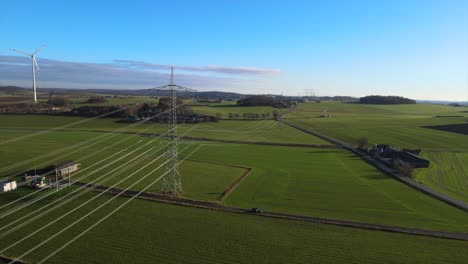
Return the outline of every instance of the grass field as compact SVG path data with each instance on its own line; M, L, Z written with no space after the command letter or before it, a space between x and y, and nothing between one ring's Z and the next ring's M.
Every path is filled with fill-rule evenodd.
M272 115L273 111L278 111L276 112L280 113L286 110L282 109L265 106L250 107L234 106L226 106L223 105L219 106L192 106L192 108L195 112L209 115L213 115L220 114L220 117L228 119L229 118L229 113L235 114L236 113L241 116L238 118L243 118L243 113L255 113L260 115L264 113L268 113L270 114L269 118L271 119L274 116Z
M100 103L95 103L91 104L86 101L90 98L90 96L75 97L71 97L69 107L76 107L92 105L95 106L100 106L123 105L128 105L146 103L155 104L159 101L153 97L149 96L128 96L122 95L120 96L115 96L112 98L106 98L106 102ZM107 96L98 94L91 97L101 96Z
M416 170L416 178L429 185L433 188L439 191L444 192L454 197L463 201L468 202L468 152L425 152L422 156L432 161L429 169Z
M266 210L375 223L442 230L468 230L468 214L427 196L381 173L371 166L349 153L339 149L316 149L263 146L231 145L223 146L223 151L217 151L217 147L207 145L194 154L193 159L208 160L221 163L236 164L252 167L253 171L224 202L228 205L248 208L253 207L259 207Z
M223 120L219 122L209 122L197 124L181 124L178 128L179 133L184 134L187 130L191 130L185 136L213 139L253 141L290 143L329 145L329 143L320 139L297 130L276 121L271 120L255 121L229 121ZM63 126L74 123L81 122L81 123L63 128L60 130L71 131L113 131L119 128L121 132L138 132L147 129L144 133L164 133L167 129L167 124L159 124L151 123L132 126L124 123L117 123L115 118L105 118L89 120L81 117L51 116L41 115L5 115L0 115L0 122L2 125L0 132L15 132L33 133L33 129L49 129Z
M163 261L198 263L311 263L393 263L409 262L414 263L440 262L463 263L468 255L465 242L429 238L274 219L173 206L140 200L136 200L51 259L50 263L82 263L84 254L93 263L143 263ZM184 140L180 145L180 160L200 145L200 150L180 165L185 198L214 201L234 182L245 173L244 167L252 168L251 172L224 201L223 205L247 208L257 207L265 210L362 222L447 231L468 232L468 214L416 191L383 174L357 157L341 149L269 146ZM151 135L110 134L114 129L123 128L128 132L160 133L166 130L166 124L149 124L127 128L128 124L119 124L113 119L96 119L58 131L40 134L4 144L7 140L43 132L47 129L85 120L73 117L12 115L0 115L0 121L3 125L0 130L0 177L11 173L40 167L66 159L78 160L82 165L80 172L74 174L75 181L89 174L84 183L102 177L97 184L125 188L155 169L162 161L151 163L165 147L162 141ZM226 121L179 126L179 134L192 129L187 135L215 139L284 142L312 144L328 144L319 139L272 120L259 121ZM460 134L446 136L449 143L454 138L460 140L458 152L449 152L438 142L427 142L423 154L434 162L429 170L440 174L424 174L417 170L417 177L459 197L466 193L466 183L452 172L466 173L466 157ZM119 198L97 213L41 247L24 258L29 262L37 262L129 198ZM104 202L110 196L104 195L40 233L3 253L8 256L17 256ZM67 210L95 197L96 193L88 192L41 219L1 239L0 244L3 248L55 219ZM313 126L318 122L336 122L332 128L322 125L317 127L331 130L337 135L353 136L353 127L348 127L348 134L340 130L341 123L354 118L350 112L332 119L306 118L310 113L300 112L290 120ZM413 109L411 120L428 119L442 121L447 119L427 117L436 114L427 107L419 112ZM0 205L26 194L29 189L21 189L0 195ZM163 170L157 170L130 189L141 190L160 175ZM34 209L29 208L0 219L0 228ZM63 195L77 189L73 188L52 194L34 206L44 205ZM91 175L93 164L107 158L97 167L110 165ZM159 192L162 182L157 182L147 191ZM35 161L27 162L13 169L8 166L37 157ZM453 164L455 159L459 161L459 167L442 166L449 161ZM401 119L400 115L382 117L391 121ZM425 128L426 133L449 133ZM379 110L380 114L393 112L388 107ZM388 137L399 140L398 130ZM413 124L408 129L417 129L418 125ZM124 177L132 177L119 183ZM380 119L376 116L367 119Z
M422 155L428 158L432 163L431 169L416 169L416 178L423 183L433 188L468 202L466 167L462 164L466 164L466 156L468 152L468 139L466 135L427 128L423 126L458 124L465 124L468 120L468 107L454 107L438 105L426 105L422 104L410 105L366 105L339 103L332 103L310 104L301 104L296 112L286 115L288 119L302 126L307 127L332 137L355 145L359 137L367 137L371 144L389 144L402 148L413 148L422 149ZM334 118L315 118L325 109L332 114ZM461 116L459 117L440 117L442 116Z
M135 200L46 262L49 263L227 263L464 263L468 257L467 242L389 233L338 227L311 223L297 222L204 210L162 204L139 200ZM128 198L118 198L101 210L26 256L24 260L28 262L37 262L90 226L106 214L124 202ZM8 256L18 256L105 201L110 197L101 197L80 210L35 235L4 253ZM52 220L77 204L92 198L94 194L89 194L78 201L61 208L52 214L0 240L0 245L2 249ZM0 205L16 197L15 193L9 193L0 200ZM0 225L7 223L8 219L1 219Z
M58 153L52 153L67 147L71 143L77 143L107 134L92 132L56 132L36 137L34 141L19 141L0 147L0 153L4 158L0 162L0 178L11 174L34 169L40 169L65 160L74 160L80 163L82 168L87 170L72 174L75 181L90 182L110 172L123 163L132 159L145 152L149 151L125 167L95 183L110 186L117 183L123 178L152 161L166 149L162 141L157 140L149 144L152 138L129 135L115 135L91 146L82 146ZM223 192L234 182L245 173L245 169L219 164L209 164L186 160L181 165L180 169L183 176L184 197L200 200L217 200ZM150 172L161 164L164 159L160 159L144 169L134 176L123 182L115 187L124 187L129 183ZM128 154L122 161L93 173L100 166L95 166L95 162L114 156L117 152L121 152L114 159L121 157ZM139 190L145 186L161 173L162 169L131 189ZM9 165L36 157L36 160L14 168L6 169ZM196 147L188 145L186 150L180 153L182 158ZM160 192L161 186L159 182L147 191ZM101 166L109 164L113 159L110 159L100 165ZM132 154L131 151L138 147L143 147ZM187 144L182 144L180 148L184 150ZM119 141L123 141L117 145L109 146Z
M216 199L224 189L242 175L244 170L229 166L236 165L253 168L252 172L229 196L224 204L248 208L259 207L267 210L366 222L424 228L439 230L468 230L468 216L462 212L418 192L384 175L358 158L340 149L329 149L263 146L240 144L212 143L196 142L204 146L181 166L186 197L195 199L210 200ZM0 151L6 158L0 162L1 167L66 147L73 142L83 142L87 139L106 134L94 132L69 132L55 132L34 137L31 141L19 141L0 146ZM22 166L24 170L39 167L40 161L49 166L54 160L75 159L79 161L84 169L118 151L136 144L140 146L154 138L133 135L117 135L87 149L74 148L75 152L59 153ZM156 149L137 160L123 170L112 174L116 178L106 179L105 185L109 186L153 160L157 154ZM136 177L144 175L161 163L157 162L143 170ZM115 167L111 166L96 174L89 177L90 181ZM109 149L104 149L110 144L125 139L129 136L129 140ZM132 188L138 190L155 178L149 178ZM159 148L165 148L158 140L151 144ZM83 158L97 150L103 150L95 156ZM197 160L218 163L211 165L198 163ZM121 187L133 181L130 179L117 186ZM122 161L130 160L138 154L132 154ZM159 190L159 184L149 190L154 191ZM150 147L145 147L136 153L141 153ZM134 147L120 154L128 153ZM184 148L185 143L179 147Z

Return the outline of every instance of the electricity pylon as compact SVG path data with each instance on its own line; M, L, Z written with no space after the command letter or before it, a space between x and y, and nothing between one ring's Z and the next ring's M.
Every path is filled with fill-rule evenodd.
M166 159L165 170L166 175L162 178L162 192L176 196L183 192L180 174L178 166L178 147L177 124L177 91L194 91L196 90L180 86L175 84L174 79L173 66L171 66L171 72L169 85L153 88L150 90L166 90L170 91L171 100L168 115L168 129L166 137L167 141L167 150L165 155Z

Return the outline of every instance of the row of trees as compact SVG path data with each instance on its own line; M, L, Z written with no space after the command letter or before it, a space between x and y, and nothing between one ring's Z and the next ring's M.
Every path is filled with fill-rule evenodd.
M255 95L248 97L244 98L237 101L237 105L242 106L271 106L277 108L287 108L292 106L294 104L290 101L284 100L275 100L273 97L264 95Z
M366 96L359 99L359 103L362 104L386 104L384 105L393 104L416 104L415 100L398 96L384 96L373 95L369 96Z
M279 117L279 113L276 110L272 112L258 113L241 113L243 114L237 113L229 113L228 116L231 119L268 119L272 117L275 119Z

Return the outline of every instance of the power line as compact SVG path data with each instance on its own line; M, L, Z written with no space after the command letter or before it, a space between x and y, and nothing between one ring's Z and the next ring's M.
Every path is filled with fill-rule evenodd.
M77 192L91 185L92 183L97 181L116 171L144 155L152 149L153 149L154 147L149 150L128 161L120 166L92 181L66 195L61 197L53 202L49 203L22 217L12 222L7 225L0 228L0 230L5 229L30 216L33 215L34 217L23 222L0 235L0 239L20 228L34 221L40 217L66 204L79 197L90 190L87 189L83 192L79 193L73 197L70 198L60 204L55 205L54 207L43 211L43 209L55 203L60 201ZM108 181L120 173L116 174L106 178L101 184ZM188 133L197 126L195 126L183 133L185 134ZM133 151L132 153L140 149L150 143L148 143L143 146ZM149 164L159 159L164 154L162 154ZM34 214L40 212L37 216ZM123 157L129 156L128 154ZM143 167L149 166L148 164ZM162 149L161 147L157 150ZM104 166L106 167L110 165ZM47 194L50 195L51 193Z
M105 147L86 156L80 159L81 160L89 157L101 152L125 141L129 139L128 137L124 138L124 139ZM16 200L4 205L0 206L0 209L15 203L28 197L33 195L38 192L45 190L46 189L40 189L36 191L28 194L17 199ZM145 120L140 123L140 122L124 127L118 129L113 131L110 137L117 135L117 133L124 129L128 129L129 128L143 123L147 121L148 120ZM87 170L89 167L75 173L75 175ZM142 130L135 134L136 135L137 135L150 128L147 128ZM106 137L110 135L106 135L108 134L96 138L90 139L91 140L102 138L104 136ZM151 118L155 117L167 111L162 112L150 117ZM77 144L76 144L69 147L64 149L64 150L72 147L76 147ZM85 142L89 141L88 139L87 141L80 143L80 145L84 144ZM108 159L109 157L105 159L97 163L103 162L103 161ZM50 171L43 174L46 174L53 171L52 170ZM165 134L163 134L157 137L161 137ZM90 166L91 167L97 164L96 163ZM99 142L95 142L94 144L101 142L100 140ZM116 154L114 154L110 156L114 156ZM178 107L185 105L183 104ZM75 152L76 151L72 151L71 153ZM59 181L62 182L63 180ZM101 139L104 140L106 139Z
M53 192L49 192L49 193L31 202L24 205L19 206L19 208L16 208L7 212L7 213L1 215L0 218L1 219L13 213L26 207L47 197L53 194ZM112 162L94 171L90 174L89 174L85 177L88 177L101 170L115 163L116 162L121 160L134 153L135 152L151 143L153 141L151 141L127 154ZM127 164L136 159L134 157L132 160L128 161L107 173L94 180L95 181L96 181L123 167ZM79 189L75 190L68 194L67 195L67 196L72 194L78 191L84 187L80 187ZM5 226L0 227L0 231L6 227Z
M165 173L156 179L148 185L143 189L119 206L102 218L82 232L53 252L38 262L39 263L43 263L49 259L81 237L87 233L101 223L118 211L126 205L132 201L142 193L146 191L146 190L164 177L169 171L166 171ZM193 151L177 164L178 165L187 159L193 154L201 148L202 146L201 145ZM119 196L126 191L122 190L118 195L113 197L112 199L114 199ZM13 262L14 263L15 259Z
M60 231L56 233L15 259L9 263L13 263L18 260L22 258L31 252L43 245L49 241L67 230L109 203L113 200L117 198L123 193L127 191L142 181L169 162L167 159L166 161L157 167L122 191L91 211L74 222L68 225ZM79 206L72 209L72 210L48 223L40 228L31 233L0 251L0 253L4 253L4 252L12 247L17 245L28 238L60 220L85 205L104 194L119 184L123 182L148 166L163 156L165 154L161 154L158 158L148 163L141 168L105 190ZM152 183L146 187L136 195L133 197L135 197L148 189L149 187L169 173L171 171L166 171L163 175L158 178ZM124 203L124 204L128 204L128 200ZM191 145L189 145L184 148L184 151L187 147Z

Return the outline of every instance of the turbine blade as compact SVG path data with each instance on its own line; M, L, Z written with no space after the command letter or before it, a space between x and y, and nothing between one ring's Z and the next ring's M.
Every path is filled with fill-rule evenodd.
M34 55L38 53L39 51L45 47L47 46L45 45L43 45L35 51L32 55Z
M38 71L40 71L40 69L38 65L37 61L34 56L33 61Z
M28 56L32 56L32 54L29 54L25 52L19 50L13 49L9 49L12 51L13 51L24 54Z

